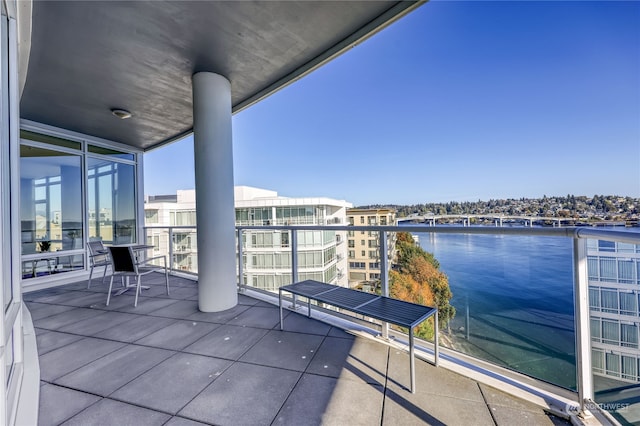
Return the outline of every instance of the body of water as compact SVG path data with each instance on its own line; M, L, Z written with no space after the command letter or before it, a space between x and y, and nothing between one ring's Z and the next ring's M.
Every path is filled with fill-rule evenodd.
M557 237L439 234L418 234L421 247L434 254L442 269L448 276L453 296L451 303L458 311L447 332L450 346L459 351L567 388L576 389L573 289L572 239Z

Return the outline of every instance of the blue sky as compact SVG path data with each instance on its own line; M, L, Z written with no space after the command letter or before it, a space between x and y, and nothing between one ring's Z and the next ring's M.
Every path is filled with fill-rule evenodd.
M471 2L435 0L427 4L311 74L233 117L235 184L267 188L289 197L316 196L344 199L358 205L382 203L402 204L566 195L619 195L640 197L640 2L591 1L549 2ZM194 187L192 137L145 154L145 193L167 194ZM174 169L176 164L183 164L181 173L166 174L167 167Z

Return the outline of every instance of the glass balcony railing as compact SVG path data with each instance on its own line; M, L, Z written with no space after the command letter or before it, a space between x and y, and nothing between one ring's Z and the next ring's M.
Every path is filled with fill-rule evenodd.
M450 302L457 312L441 332L441 346L468 359L475 360L530 378L565 395L569 390L582 405L607 409L624 422L625 410L640 402L640 231L586 228L447 226L272 226L236 226L239 287L275 292L279 286L306 279L313 279L340 285L348 285L348 246L336 242L345 240L348 232L368 231L377 233L380 253L395 245L397 232L409 232L423 249L433 254L446 275L453 295ZM196 240L196 227L146 227L147 242L155 246L155 254L169 254L171 270L197 274L197 247L186 253L182 246L174 243L176 233L188 234L193 246ZM380 261L379 287L383 294L389 294L389 264ZM310 230L321 236L319 241L308 241ZM328 232L336 234L329 244L323 244ZM255 257L256 252L270 256ZM305 234L303 243L298 237ZM331 256L330 263L323 256Z

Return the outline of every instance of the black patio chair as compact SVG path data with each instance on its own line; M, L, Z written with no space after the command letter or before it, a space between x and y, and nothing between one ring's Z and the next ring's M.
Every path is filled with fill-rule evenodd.
M135 285L136 290L136 294L133 307L137 306L139 293L141 288L141 277L149 274L153 272L164 270L167 295L169 295L168 271L167 267L166 256L158 256L138 261L131 246L111 246L109 248L111 263L113 271L110 281L106 305L109 305L114 277L119 276L123 284L125 278L135 277L137 281ZM150 262L160 259L163 259L163 266L151 264ZM135 286L127 284L125 290Z

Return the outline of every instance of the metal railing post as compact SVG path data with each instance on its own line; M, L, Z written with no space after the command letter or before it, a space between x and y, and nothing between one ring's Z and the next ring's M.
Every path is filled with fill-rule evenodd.
M581 411L584 412L586 403L590 400L594 400L594 392L592 374L591 349L590 321L588 283L587 239L573 238L573 245L574 289L576 356L577 380L577 387Z
M244 285L243 278L243 251L242 236L243 232L242 229L237 229L237 247L238 247L237 251L238 255L238 286L243 292L243 283Z
M387 232L380 230L379 233L379 250L380 268L381 290L381 295L388 297L389 295L388 248ZM389 324L386 322L381 322L381 334L384 339L389 339Z
M173 228L169 227L168 230L169 234L168 239L169 237L169 270L172 271L174 270L174 258L173 254L174 250L173 245Z
M298 280L298 252L297 235L297 231L292 228L290 232L291 248L291 252L292 274L292 283L296 283ZM293 309L296 309L297 296L293 294Z

